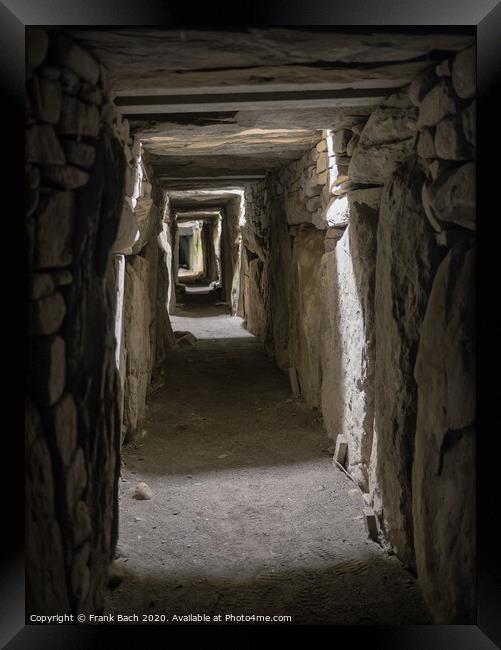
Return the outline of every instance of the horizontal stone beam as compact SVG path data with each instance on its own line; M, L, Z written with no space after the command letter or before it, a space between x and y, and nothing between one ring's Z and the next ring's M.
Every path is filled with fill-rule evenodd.
M233 92L208 94L185 94L117 96L115 101L122 115L133 116L137 120L150 118L154 116L158 119L173 113L208 113L230 111L295 108L344 107L372 105L381 101L394 90L390 87L372 88L350 88L311 90L265 91L237 93Z

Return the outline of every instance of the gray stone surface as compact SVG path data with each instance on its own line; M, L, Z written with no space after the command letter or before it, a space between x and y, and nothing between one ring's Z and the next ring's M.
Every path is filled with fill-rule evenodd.
M378 222L375 297L376 325L375 413L374 425L377 436L377 480L382 498L381 511L377 513L384 531L399 558L405 563L414 565L412 526L411 475L416 421L417 395L413 371L422 322L438 258L436 241L421 204L421 188L424 178L415 160L411 159L399 169L384 190Z
M447 117L437 124L436 129L434 142L437 156L443 159L456 161L469 160L473 159L473 148L468 144L463 131L461 115Z
M54 54L60 64L66 67L77 75L82 79L92 84L96 84L99 77L99 64L93 57L74 40L59 32L51 39L51 47Z
M473 162L468 162L459 167L445 168L435 181L423 185L422 195L423 203L427 216L435 230L439 231L448 224L452 223L475 231L476 225L476 213L475 190L476 179L475 172L475 166Z
M65 303L62 295L58 292L54 292L49 295L30 301L28 333L32 335L45 335L54 334L58 332L63 322L66 311Z
M64 164L65 160L64 152L58 140L53 127L50 125L34 125L29 128L26 133L26 162L45 164Z
M399 165L413 152L417 133L416 128L417 109L411 103L406 92L402 92L388 97L371 115L360 135L360 139L351 159L348 170L348 175L351 180L365 183L384 184Z
M70 135L95 137L98 135L100 126L100 117L99 112L96 106L87 104L75 97L68 95L64 95L61 119L58 125L58 132L63 135Z
M42 169L42 178L46 183L59 189L68 190L74 190L86 184L89 178L89 174L81 169L71 165L60 166L56 165L45 165Z
M32 28L27 30L26 37L26 65L32 68L36 68L41 65L47 55L49 44L49 38L46 30L39 28Z
M30 83L31 94L33 111L35 116L39 121L51 124L57 124L60 118L62 102L62 88L59 82L34 75Z
M68 469L70 466L77 448L77 413L74 399L71 393L65 392L57 403L49 411L48 418L50 434L57 449L64 468Z
M418 391L418 403L413 480L414 535L418 575L424 596L438 624L474 623L476 617L475 578L475 364L475 247L471 240L454 246L440 266L435 277L423 324L414 374Z
M67 162L82 168L87 169L93 165L95 158L95 147L84 142L80 142L70 139L63 140L63 145L66 156Z
M36 337L30 342L29 369L28 384L30 392L37 404L44 407L54 405L61 396L65 386L66 373L65 354L65 340L58 336L47 336L45 337Z
M26 588L26 605L28 611L39 614L61 614L70 612L65 573L63 543L61 532L55 513L53 472L50 452L45 439L39 412L33 401L27 399L26 406L25 445L26 461L25 473L26 481L25 493L26 505L26 543L25 552L27 577Z
M452 81L454 89L459 97L463 99L468 99L474 97L476 92L476 49L474 45L458 54L453 61L452 70Z
M74 195L70 192L54 192L42 197L36 216L36 247L34 264L36 268L51 268L68 266L73 260L73 246L72 242L74 222Z
M449 115L454 115L456 112L456 100L450 79L442 78L438 82L424 97L419 108L418 128L428 127L437 125L443 118Z
M355 481L365 492L368 488L368 470L373 432L374 315L373 311L376 244L377 212L374 208L350 198L350 223L332 251L323 255L320 275L322 312L320 350L322 383L321 388L321 405L324 422L329 436L335 440L338 435L345 435L348 443L347 468Z

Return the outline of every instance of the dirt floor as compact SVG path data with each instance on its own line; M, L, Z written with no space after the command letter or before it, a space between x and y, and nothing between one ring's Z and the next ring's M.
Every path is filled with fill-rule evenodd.
M332 462L330 444L317 413L292 398L286 377L267 359L259 342L244 329L241 319L228 317L224 307L209 307L207 295L193 294L185 296L185 308L172 317L174 330L191 331L198 339L196 346L172 353L165 367L165 385L150 397L144 438L125 447L120 503L120 528L117 564L124 568L124 581L108 595L107 613L161 614L166 616L195 614L224 615L291 615L293 624L418 624L431 622L414 579L394 557L367 538L362 515L362 498L356 487ZM152 500L139 501L131 497L138 482L145 481L152 490Z

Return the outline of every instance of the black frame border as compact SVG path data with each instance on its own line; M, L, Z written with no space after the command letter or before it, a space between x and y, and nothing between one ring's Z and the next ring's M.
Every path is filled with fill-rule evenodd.
M21 146L24 130L24 38L26 25L97 27L214 27L213 16L225 17L227 26L267 27L373 29L380 31L418 31L424 33L462 28L477 30L477 208L489 223L489 234L484 240L481 226L479 241L484 250L478 261L478 306L490 305L477 320L477 338L479 353L479 375L491 377L477 394L481 424L477 442L477 625L368 627L294 626L267 627L119 626L51 626L25 625L24 596L24 466L10 481L2 506L7 550L0 563L0 644L10 650L41 648L105 648L144 644L151 630L164 642L201 643L210 647L250 648L267 641L269 645L287 642L290 637L310 644L321 632L331 635L331 643L367 643L373 650L448 650L490 650L501 646L501 576L499 539L495 532L499 507L495 479L499 473L497 424L501 416L499 385L501 317L495 316L493 295L501 240L498 187L501 165L488 159L501 139L501 119L495 93L501 82L501 3L496 0L420 0L381 0L370 5L362 0L350 0L341 6L330 0L242 0L222 8L210 3L202 9L160 0L1 0L0 5L0 82L5 143L2 159L4 185L14 199L10 212L22 211L24 154ZM19 363L19 350L24 349L23 322L14 315L25 313L23 287L4 286L4 305L11 309L0 312L0 330L4 342L9 341L4 367L9 371L8 387L2 392L3 412L14 419L3 430L8 449L3 451L7 459L23 458L23 427L12 407L23 402L9 373L18 371L19 386L23 387L23 369ZM5 238L7 242L24 241L23 218L7 220L5 207L4 220L20 229ZM19 262L19 252L10 253L14 256L7 269L15 269ZM14 527L14 520L20 518L21 526ZM188 22L196 16L196 24ZM489 291L488 300L481 299Z

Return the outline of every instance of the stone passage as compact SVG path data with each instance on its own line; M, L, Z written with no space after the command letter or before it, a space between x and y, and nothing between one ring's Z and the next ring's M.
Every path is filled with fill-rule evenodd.
M172 317L173 326L191 330L197 336L197 345L174 352L167 360L165 374L166 385L150 397L145 426L147 435L124 449L120 497L121 519L116 567L123 575L123 581L109 596L106 612L163 612L182 616L198 612L213 615L224 613L292 616L292 623L372 624L425 623L431 622L414 577L403 569L400 562L366 537L362 494L341 470L334 471L326 437L318 414L291 397L287 380L266 357L260 343L244 329L240 318L230 318L224 309L203 305L184 309L181 316ZM152 498L144 501L132 498L138 482L144 482L151 488Z
M475 606L474 484L475 422L474 270L475 266L475 41L465 30L416 34L397 27L382 35L311 28L234 30L78 29L27 28L26 71L26 218L28 279L26 448L27 614L96 613L126 607L152 613L166 609L272 610L300 621L323 623L473 623Z

